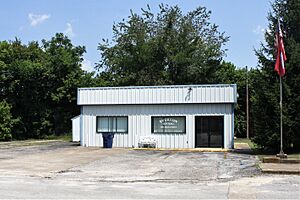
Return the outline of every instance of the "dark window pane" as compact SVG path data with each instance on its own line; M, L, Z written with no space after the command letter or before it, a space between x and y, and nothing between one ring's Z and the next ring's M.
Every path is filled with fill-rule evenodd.
M117 132L127 132L128 130L127 123L128 125L127 118L128 117L118 117L117 120Z
M109 132L109 121L108 117L98 117L97 120L97 132Z
M97 130L95 130L99 133L107 132L116 133L127 133L128 131L128 117L102 117L98 116L96 121L97 125L96 123Z

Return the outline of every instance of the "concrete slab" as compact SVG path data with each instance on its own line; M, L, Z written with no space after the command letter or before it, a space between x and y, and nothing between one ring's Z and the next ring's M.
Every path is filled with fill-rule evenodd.
M295 164L277 163L262 163L259 165L262 171L262 172L267 173L271 173L288 174L296 174L300 175L300 164Z
M279 163L294 164L300 164L300 159L286 158L283 159L275 156L265 156L267 157L263 157L263 163Z

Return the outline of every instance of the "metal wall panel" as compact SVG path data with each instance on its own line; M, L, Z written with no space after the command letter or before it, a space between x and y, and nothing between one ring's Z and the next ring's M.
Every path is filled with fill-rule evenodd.
M77 116L71 119L72 121L72 140L73 142L77 142L80 141L80 116Z
M123 87L110 87L88 88L78 88L78 105L101 105L124 104L177 104L200 103L236 103L237 99L236 84L217 84L215 85L194 85L172 86L145 86Z
M195 116L224 116L224 147L229 149L233 147L233 137L234 133L233 122L233 104L174 104L172 105L114 105L92 106L82 106L82 129L81 131L83 140L82 145L87 146L102 146L102 134L96 133L96 116L128 116L128 134L115 134L113 146L116 147L137 147L141 136L152 136L156 138L159 148L195 148ZM151 116L186 116L186 134L151 134Z

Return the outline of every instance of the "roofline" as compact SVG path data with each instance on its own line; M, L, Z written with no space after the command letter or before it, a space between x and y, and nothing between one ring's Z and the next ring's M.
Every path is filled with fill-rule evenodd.
M222 105L227 104L236 104L236 102L205 102L201 103L124 103L118 104L120 103L110 104L76 104L79 106L129 106L127 105L131 106L131 105L135 106L156 105L194 105L207 104L205 105L212 104L218 104Z
M199 84L197 85L166 85L148 86L127 86L109 87L94 87L78 88L78 90L99 90L118 89L137 89L158 88L178 88L195 87L219 87L221 86L226 87L230 86L231 87L236 87L236 84Z
M81 116L79 115L72 117L71 120L75 119Z

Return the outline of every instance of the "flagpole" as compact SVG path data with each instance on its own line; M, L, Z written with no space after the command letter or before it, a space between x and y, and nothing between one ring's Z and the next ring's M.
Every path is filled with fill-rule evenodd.
M277 157L281 158L285 158L288 156L284 153L283 148L283 122L282 107L282 78L280 75L280 151L278 155L277 153Z
M283 126L282 111L282 78L280 74L279 78L280 76L280 151L279 156L280 158L284 157L283 146ZM280 30L281 30L280 25L280 21L278 17L278 25ZM285 62L282 60L281 58L281 62ZM279 57L282 58L282 56Z
M280 147L280 153L281 155L284 154L283 149L283 129L282 124L283 126L282 121L282 79L280 75L280 136L281 140Z
M277 157L282 158L287 158L287 156L283 151L283 125L282 102L282 77L285 73L284 62L286 59L286 57L283 42L283 37L280 25L280 21L278 17L278 29L276 34L277 38L276 36L277 57L275 66L275 70L278 72L280 80L280 151L278 155L277 153Z
M248 140L250 136L249 135L249 98L248 94L249 96L248 81L248 68L246 65L246 136Z

